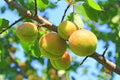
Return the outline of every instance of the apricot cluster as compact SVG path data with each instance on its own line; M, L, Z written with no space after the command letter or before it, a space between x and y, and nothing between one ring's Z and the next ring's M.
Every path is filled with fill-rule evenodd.
M88 30L84 29L78 29L76 25L73 25L75 24L69 21L65 21L61 23L58 28L58 33L62 39L63 37L64 40L68 40L70 48L72 52L79 56L88 56L94 53L96 49L97 43L97 38L94 33Z
M65 42L68 42L68 44L72 52L79 56L87 56L91 55L95 52L97 44L97 38L94 33L88 30L84 29L79 29L73 22L69 21L64 21L60 23L58 27L58 33L54 32L47 33L42 36L39 40L39 48L41 52L42 56L46 57L46 58L50 59L50 61L53 67L57 69L68 69L70 67L71 61L71 57L68 51L67 50L67 43ZM24 23L17 28L17 34L20 39L27 42L32 42L36 39L37 33L38 32L37 28L34 24L29 22L26 22Z
M39 43L40 50L42 55L49 59L50 59L50 61L54 68L59 69L65 69L69 68L70 64L70 54L66 51L67 47L66 42L64 39L60 38L60 36L56 33L51 33L53 32L49 33L48 33L44 35L40 38Z
M84 29L79 29L73 22L69 21L64 21L60 23L58 27L58 33L49 33L44 35L40 38L39 43L40 50L42 55L50 59L50 61L53 67L59 69L68 69L70 66L71 59L70 55L68 51L66 51L66 41L68 41L69 46L72 52L79 56L87 56L91 55L95 52L97 44L97 39L95 35L95 34L88 30Z

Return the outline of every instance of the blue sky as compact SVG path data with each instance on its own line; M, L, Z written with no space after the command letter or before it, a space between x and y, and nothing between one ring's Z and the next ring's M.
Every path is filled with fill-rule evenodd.
M100 72L97 70L96 69L96 65L97 61L93 60L95 59L89 58L84 62L83 66L82 64L83 67L79 67L77 70L77 73L72 72L70 73L71 77L73 75L76 79L77 80L97 80L97 78L95 76L91 75L91 72L93 72L97 74ZM63 15L65 8L66 10L67 4L64 0L62 0L62 1L58 3L58 7L56 9L52 10L48 9L47 11L46 9L46 13L48 13L48 18L49 16L50 21L56 25L58 25L60 22ZM14 11L7 11L3 14L0 14L0 18L4 18L10 21L10 24L19 18L20 17L16 14L16 10ZM19 47L19 51L16 51L18 52L14 55L17 57L18 55L20 59L24 61L26 61L26 58L24 58L24 53L22 47L19 45L15 45L15 46ZM101 39L98 43L97 47L96 52L103 53L104 49L103 46L105 45L103 41ZM107 55L107 52L112 51L114 57L115 55L115 48L116 48L114 44L113 42L112 44L111 40L109 43L110 45L106 53ZM36 65L35 67L39 69L38 70L39 75L43 75L40 72L42 71L40 70L44 68L40 66L42 64L37 65L38 64L37 60L36 60L32 62L32 65ZM86 75L85 76L83 75L82 74L84 68L84 66L89 66L89 73ZM81 62L83 58L84 57L79 57L75 55L71 52L72 57L74 57L77 59L75 60ZM101 32L103 29L103 31L108 30L107 25L102 25L104 26L100 28ZM3 1L5 0L1 0L0 4L0 8L3 5L8 5ZM114 80L116 80L120 79L120 76L116 74L115 73L115 77ZM70 8L67 13L66 15L70 13L72 10L72 8ZM53 0L51 1L55 1L57 0ZM40 13L41 15L43 14L41 13ZM87 27L86 25L85 28ZM19 55L20 54L22 55Z

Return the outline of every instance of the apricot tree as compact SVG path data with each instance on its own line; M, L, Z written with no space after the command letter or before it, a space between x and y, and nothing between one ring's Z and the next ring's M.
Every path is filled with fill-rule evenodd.
M119 17L120 11L120 1L118 0L109 0L105 1L97 0L99 2L98 3L93 0L66 0L66 2L62 0L25 0L4 0L4 1L6 5L1 6L1 14L3 14L8 10L15 10L17 14L20 18L9 25L9 20L2 18L0 18L0 72L1 74L5 74L5 78L7 79L14 80L14 79L18 80L20 76L20 80L24 78L37 80L41 79L44 80L61 80L65 78L69 80L69 72L72 71L76 72L77 68L81 67L86 59L90 58L94 59L103 66L98 70L102 73L106 72L113 76L115 75L112 72L116 73L120 75L120 53L119 55L120 49L120 15ZM48 9L54 10L57 6L59 2L63 2L67 5L62 16L58 16L62 18L60 21L59 25L54 25L54 23L50 22L49 18L44 12ZM20 50L19 46L18 48L13 45L18 45L20 44L24 50L24 53L27 59L25 63L25 67L24 69L19 65L21 61L13 54ZM46 65L46 67L43 71L44 77L40 77L36 72L36 69L30 64L34 60L38 60L39 62L42 66ZM97 40L99 41L100 40L104 41L105 49L102 53L96 52ZM115 54L110 51L106 53L106 52L110 45L109 42L113 42L116 46L115 50ZM75 53L77 57L86 57L80 62L76 62L74 58L70 55L70 52ZM107 29L110 29L110 31L106 30L100 30L102 26L103 25L107 25ZM59 74L59 69L63 69L64 72L62 76L60 75ZM72 8L72 12L66 13L68 12L70 8ZM85 69L84 74L88 73L87 72L85 67ZM11 64L15 64L15 66L11 67ZM38 14L40 13L44 13L46 15ZM97 69L99 68L99 64L98 63ZM47 63L45 63L46 58L47 59ZM68 53L65 52L70 51L68 55ZM102 75L96 75L98 77ZM65 77L65 73L66 75L68 77ZM84 26L87 25L87 28ZM55 14L53 15L57 15L59 14ZM86 29L89 28L89 30ZM74 79L74 77L71 78ZM46 74L49 73L51 74Z

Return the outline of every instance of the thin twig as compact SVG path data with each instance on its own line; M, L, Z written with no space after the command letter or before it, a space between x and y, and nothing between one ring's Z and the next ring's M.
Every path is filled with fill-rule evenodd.
M108 46L104 51L102 55L103 56L104 56L108 48Z
M13 54L10 50L8 50L9 54L9 55L11 59L16 65L19 69L20 68L21 71L20 72L24 75L22 76L27 77L26 73L25 72L19 65L16 61L15 59L16 59Z
M34 16L38 15L37 14L37 0L34 0L35 6L35 12Z
M80 64L81 66L84 62L88 57L87 55Z
M21 18L12 23L11 25L3 29L2 30L0 33L1 34L10 28L17 23L25 18L26 17L21 17Z
M61 22L63 21L66 15L67 10L68 10L71 5L72 4L68 4L67 8L66 8L62 17Z

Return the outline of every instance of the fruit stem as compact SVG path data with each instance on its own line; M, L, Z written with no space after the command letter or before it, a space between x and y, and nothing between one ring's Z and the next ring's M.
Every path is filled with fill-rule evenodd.
M88 57L87 55L80 64L81 66L83 64Z

